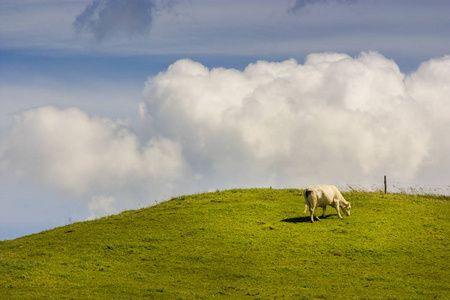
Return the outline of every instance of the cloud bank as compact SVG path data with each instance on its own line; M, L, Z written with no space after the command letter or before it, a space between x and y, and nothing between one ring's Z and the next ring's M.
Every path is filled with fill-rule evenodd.
M226 183L231 186L252 185L275 185L294 186L316 181L348 183L365 178L369 180L385 173L407 180L413 178L424 163L430 150L433 130L426 123L427 118L433 117L434 111L423 111L422 98L411 95L417 85L400 72L396 63L376 53L363 53L355 59L343 54L323 53L309 55L303 65L292 60L276 63L261 61L248 66L243 72L234 70L218 69L209 70L200 64L187 60L178 61L165 72L149 80L144 91L146 111L142 119L149 119L146 128L151 129L150 135L157 133L181 143L186 159L194 174ZM440 98L438 102L446 101Z
M450 56L428 60L409 76L401 73L396 63L375 52L364 52L354 58L342 53L311 53L301 65L293 59L281 62L259 61L246 67L243 71L219 68L209 69L197 62L186 59L175 62L165 71L147 80L143 93L144 101L139 108L140 117L135 128L123 122L91 116L77 108L60 109L53 107L44 107L20 113L0 146L1 173L31 178L36 182L75 195L84 200L92 218L140 204L150 204L153 200L172 195L236 187L301 187L316 183L348 184L378 182L384 174L394 181L413 182L427 179L439 185L449 178L450 126Z

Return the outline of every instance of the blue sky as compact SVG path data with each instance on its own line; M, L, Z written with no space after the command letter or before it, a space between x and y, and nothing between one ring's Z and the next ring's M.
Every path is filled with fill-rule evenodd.
M0 0L0 239L9 239L78 221L154 204L182 194L237 187L301 187L316 183L376 185L387 174L394 182L430 186L449 186L450 138L447 128L450 111L450 69L450 3L445 0L418 1L322 0L252 1L76 0L70 1Z

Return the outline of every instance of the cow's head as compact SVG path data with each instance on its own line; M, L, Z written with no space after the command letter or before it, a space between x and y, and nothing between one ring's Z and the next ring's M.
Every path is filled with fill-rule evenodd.
M350 202L346 202L348 203L342 203L341 207L344 212L347 216L350 216L350 212L351 206Z

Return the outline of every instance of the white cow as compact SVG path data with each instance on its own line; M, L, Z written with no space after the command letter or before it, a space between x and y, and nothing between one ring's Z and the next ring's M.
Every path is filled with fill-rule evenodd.
M320 220L315 214L314 212L317 207L323 207L323 212L322 217L325 217L326 206L329 205L335 208L337 211L339 218L342 218L339 209L340 206L347 216L350 216L350 211L351 207L350 203L346 201L337 188L333 185L314 185L306 188L304 193L305 201L305 205L304 214L306 214L308 206L310 211L311 222L314 223L314 217L318 220Z

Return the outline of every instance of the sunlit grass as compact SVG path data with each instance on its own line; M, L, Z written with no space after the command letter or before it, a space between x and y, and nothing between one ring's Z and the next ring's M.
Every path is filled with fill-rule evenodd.
M328 209L326 218L313 224L308 223L309 217L303 214L304 201L302 190L249 189L221 191L176 198L153 207L127 212L93 221L77 223L11 241L0 242L0 298L11 299L90 299L105 298L206 299L216 298L237 299L273 299L277 297L289 299L448 299L450 295L449 271L450 201L445 197L355 192L343 194L352 204L352 215L339 220L333 208Z

